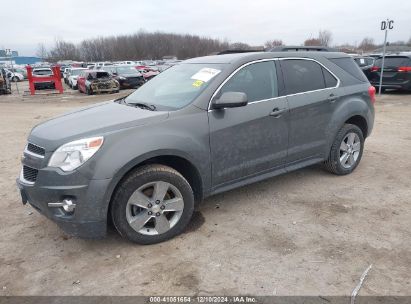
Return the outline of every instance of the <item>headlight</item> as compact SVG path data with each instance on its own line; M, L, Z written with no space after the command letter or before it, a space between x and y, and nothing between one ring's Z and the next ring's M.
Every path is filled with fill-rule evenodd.
M119 79L122 80L126 80L126 78L121 76L119 76Z
M102 137L93 137L74 141L70 142L59 147L53 154L49 162L48 166L61 168L64 171L71 171L79 167L83 164L95 154L99 149L102 146L104 138Z

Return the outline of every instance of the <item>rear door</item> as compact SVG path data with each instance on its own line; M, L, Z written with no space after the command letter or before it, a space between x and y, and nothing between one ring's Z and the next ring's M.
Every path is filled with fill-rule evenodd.
M274 168L283 167L287 155L288 133L288 107L286 97L279 97L276 67L274 60L256 62L245 66L234 74L221 88L217 93L216 97L225 92L245 92L248 97L248 105L242 107L213 110L209 110L210 143L212 162L212 178L214 187L234 182L264 172L270 171Z
M338 84L337 78L327 69L316 61L309 59L300 58L302 59L282 59L280 62L283 74L284 84L290 111L289 126L289 142L287 162L289 164L310 158L323 157L327 142L326 132L329 121L339 99L338 93L335 89Z

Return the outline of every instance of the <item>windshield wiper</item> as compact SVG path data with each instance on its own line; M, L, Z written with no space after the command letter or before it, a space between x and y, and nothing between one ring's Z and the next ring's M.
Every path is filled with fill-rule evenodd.
M147 109L151 111L155 111L156 110L156 106L151 104L152 105L142 102L136 102L134 103L126 103L129 105L138 107L143 109Z
M126 99L130 94L129 95L119 98L115 100L114 101L114 102L123 103L127 105L132 106L138 107L144 109L151 110L149 111L154 111L156 110L156 106L152 104L151 105L143 102L131 102L131 103L126 101Z

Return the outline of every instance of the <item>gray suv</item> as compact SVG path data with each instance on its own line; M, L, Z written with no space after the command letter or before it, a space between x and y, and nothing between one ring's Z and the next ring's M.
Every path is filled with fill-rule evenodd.
M364 141L373 128L375 91L353 59L342 53L330 52L293 52L287 51L231 54L202 57L185 61L168 69L125 98L89 106L39 124L30 133L22 162L23 166L17 182L23 201L54 221L67 233L82 237L103 237L106 233L107 223L110 218L121 235L136 243L149 244L160 242L180 234L189 222L197 203L209 196L317 163L323 163L327 170L338 175L350 174L360 162L364 147Z

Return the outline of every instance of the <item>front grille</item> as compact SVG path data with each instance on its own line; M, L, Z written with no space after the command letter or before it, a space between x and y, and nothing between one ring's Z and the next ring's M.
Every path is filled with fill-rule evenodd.
M32 144L33 143L28 143L27 148L27 150L35 154L37 154L43 156L45 155L45 149L36 145Z
M111 88L111 83L99 83L97 87L99 88L97 89L107 89Z
M35 182L37 178L38 172L38 170L27 166L23 166L23 176L25 180L31 182Z

